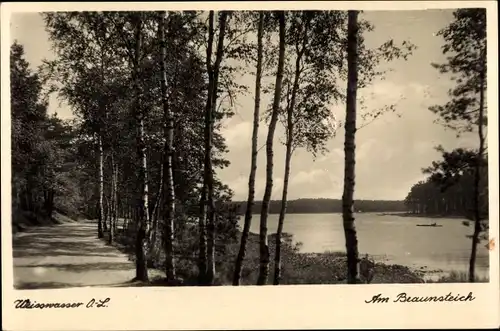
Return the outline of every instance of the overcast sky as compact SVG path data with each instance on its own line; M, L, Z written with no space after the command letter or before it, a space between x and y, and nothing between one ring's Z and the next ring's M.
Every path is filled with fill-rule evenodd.
M387 104L397 103L397 110L401 117L391 114L387 114L358 132L356 138L356 184L355 199L404 199L411 186L423 177L421 169L440 157L433 147L440 144L449 149L461 146L474 146L474 137L457 138L453 132L444 130L440 125L432 123L437 117L427 108L432 105L445 103L451 82L430 66L431 62L442 62L444 58L441 52L442 38L434 34L452 20L452 10L427 10L423 11L387 12L366 12L362 15L374 24L376 30L365 37L369 45L376 46L391 38L398 42L405 40L410 41L418 47L408 61L398 60L388 64L393 71L387 74L384 80L358 92L369 100L365 103L369 110ZM340 129L337 136L328 143L329 153L314 160L306 151L299 150L294 154L289 190L289 199L304 198L341 198L343 181L343 153L344 131ZM251 92L248 96L239 98L235 116L225 123L223 134L227 139L230 151L227 157L232 163L228 168L219 173L220 178L234 190L236 200L246 200L250 157L253 108L253 97ZM15 14L11 21L11 40L17 39L25 48L27 59L35 69L43 58L53 58L42 20L37 14ZM280 199L284 169L284 148L277 140L283 132L280 128L276 131L274 183L273 199ZM261 200L265 183L265 148L259 153L256 189L256 198ZM61 106L52 98L50 112L56 111L61 118L70 118L72 114L70 109ZM267 126L261 125L259 137L259 146L263 145L267 132ZM343 118L346 109L342 106L331 109L339 118ZM242 79L242 83L248 84L253 92L253 80Z

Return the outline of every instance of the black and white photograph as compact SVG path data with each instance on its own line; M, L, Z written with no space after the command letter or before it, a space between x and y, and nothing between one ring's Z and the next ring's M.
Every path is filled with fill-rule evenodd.
M10 185L9 212L2 217L2 232L10 231L14 290L45 290L85 288L142 288L307 285L398 284L488 283L499 279L491 273L490 252L497 251L498 214L491 214L492 191L498 191L498 178L493 178L488 160L498 167L497 131L497 104L489 104L488 85L491 69L487 60L487 8L475 7L395 10L336 9L333 4L321 9L259 9L258 5L237 11L222 4L213 9L83 10L12 12L9 18L10 33L1 46L9 49L10 65L2 56L3 70L11 76L2 96L9 95L10 110L2 107L2 128L10 122L10 178L2 178L2 185ZM422 301L440 301L435 296Z
M316 11L49 12L13 15L10 53L12 140L12 216L15 287L20 288L47 288L95 285L124 286L159 284L166 286L448 282L488 282L488 164L486 82L486 9L479 9L408 11L395 16L390 12Z

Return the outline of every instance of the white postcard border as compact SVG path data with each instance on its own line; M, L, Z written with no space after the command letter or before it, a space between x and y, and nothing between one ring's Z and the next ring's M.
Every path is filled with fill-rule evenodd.
M498 70L497 63L498 37L497 4L492 1L358 1L353 2L335 1L303 1L299 2L245 2L113 3L3 3L1 17L2 109L1 113L2 235L2 320L4 330L67 330L216 329L393 328L464 328L499 327L499 306L498 184ZM486 7L488 26L488 88L489 127L488 131L490 194L490 218L497 221L490 222L490 235L497 243L490 255L490 283L482 284L365 285L340 285L216 287L140 288L85 288L38 290L16 290L12 288L13 281L10 180L10 119L8 62L10 42L9 20L11 12L110 10L196 9L200 10L219 9L305 9L412 10L438 8L461 8L465 7ZM46 309L14 309L14 300L27 298L37 302L89 302L92 298L99 299L111 298L107 308ZM404 291L410 296L438 296L450 293L467 295L471 291L475 299L470 302L426 303L396 303L391 300ZM390 298L388 303L364 303L377 293Z

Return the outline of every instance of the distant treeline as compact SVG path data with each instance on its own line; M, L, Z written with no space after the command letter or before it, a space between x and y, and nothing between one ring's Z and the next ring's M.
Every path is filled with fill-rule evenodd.
M430 167L424 169L424 173L430 175L424 180L420 181L412 186L405 200L405 204L409 213L424 215L457 216L465 217L472 220L476 216L485 221L489 216L488 159L483 156L479 164L479 177L476 185L475 176L477 164L477 151L460 148L448 152L438 148L442 155L442 160L434 161ZM474 188L477 184L477 194ZM477 195L477 206L476 203L476 193Z
M287 213L337 213L342 212L342 200L336 199L300 199L296 200L291 200L287 202ZM407 210L403 201L393 200L355 200L355 212L403 212ZM279 214L281 202L280 200L272 200L270 206L270 214ZM236 201L232 203L239 206L239 212L243 215L246 209L246 201ZM253 208L253 213L260 213L262 204L261 201L256 201Z

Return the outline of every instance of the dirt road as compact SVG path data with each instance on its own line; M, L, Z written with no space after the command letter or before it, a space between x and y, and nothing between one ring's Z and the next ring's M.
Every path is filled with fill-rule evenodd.
M66 223L53 226L33 227L24 232L17 233L13 239L14 273L14 286L18 289L36 289L91 286L120 286L129 282L135 277L135 265L127 256L116 248L108 245L102 240L97 238L96 224L89 221Z

